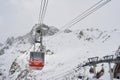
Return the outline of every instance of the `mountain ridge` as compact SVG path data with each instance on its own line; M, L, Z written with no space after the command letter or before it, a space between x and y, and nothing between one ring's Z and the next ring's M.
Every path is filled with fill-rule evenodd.
M45 43L46 49L48 49L54 52L55 53L51 55L47 55L46 53L45 67L41 71L37 70L39 71L29 69L29 54L33 49L32 43L31 43L29 39L32 39L30 33L27 34L22 37L18 37L14 40L14 43L8 46L10 48L5 49L4 53L6 53L0 56L0 60L4 60L4 61L0 63L0 71L2 75L3 76L0 76L2 79L5 78L5 80L26 80L24 79L32 80L30 79L34 80L36 79L49 80L52 76L52 79L56 79L53 77L61 74L62 77L63 78L66 78L60 73L63 73L70 70L70 72L75 70L72 70L78 65L83 64L83 61L87 60L87 58L95 56L101 56L99 57L109 54L114 54L113 51L115 51L118 46L119 46L118 42L120 42L120 40L115 40L119 35L120 34L118 30L107 31L103 31L99 29L89 28L87 29L83 29L75 31L65 32L62 33L57 36L53 39ZM46 40L50 37L52 37L53 36L48 36L47 35ZM83 69L77 71L82 72L83 72ZM73 74L77 76L78 73ZM69 77L74 75L72 75L70 73ZM77 79L77 77L74 77L74 79ZM89 75L87 76L86 74L86 77L89 77ZM82 73L79 74L83 75ZM3 49L5 46L4 44L4 46ZM57 80L60 80L61 78L60 79ZM110 46L111 45L113 46Z

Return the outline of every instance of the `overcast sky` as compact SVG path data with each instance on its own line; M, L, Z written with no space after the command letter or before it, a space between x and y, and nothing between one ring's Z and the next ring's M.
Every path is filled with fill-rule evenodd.
M10 36L14 36L16 37L20 35L23 35L30 31L34 25L35 24L38 22L38 17L40 5L41 0L0 0L0 42L4 42L5 39ZM50 26L54 26L58 28L60 28L78 15L87 9L100 0L49 0L47 11L45 16L44 23ZM72 29L75 29L80 28L78 29L89 27L93 27L103 29L113 29L117 28L120 29L120 0L111 0L111 2L110 2L95 12L91 15L90 15L80 22L74 26L73 25Z

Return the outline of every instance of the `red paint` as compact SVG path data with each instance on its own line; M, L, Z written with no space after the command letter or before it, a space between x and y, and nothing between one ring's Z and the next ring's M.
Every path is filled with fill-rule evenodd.
M33 60L35 61L30 61L29 64L30 68L35 69L40 69L41 70L43 68L44 64L44 62L37 60Z

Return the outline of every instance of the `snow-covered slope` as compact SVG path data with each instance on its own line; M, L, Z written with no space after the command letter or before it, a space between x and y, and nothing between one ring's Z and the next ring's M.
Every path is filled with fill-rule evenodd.
M0 66L1 80L64 80L76 80L78 75L84 75L84 68L80 67L87 58L97 56L101 57L106 55L113 54L114 54L116 50L120 44L120 39L118 38L120 34L120 31L116 29L109 31L104 31L97 29L89 28L91 29L85 29L73 31L67 32L69 33L64 32L60 34L53 38L50 38L54 36L55 35L45 37L44 42L45 47L46 45L46 50L49 50L53 52L53 54L46 54L45 61L45 65L43 69L41 70L33 70L29 69L29 54L33 49L32 43L31 42L32 36L31 39L29 33L26 35L18 38L14 40L14 42L10 45L6 44L3 46L4 52L5 53L0 56L1 63L0 61ZM108 68L107 70L106 68L106 73L99 79L105 80L110 80L109 79ZM91 77L87 71L86 77ZM85 69L88 71L89 67ZM6 45L8 46L7 49L6 47L5 49ZM98 71L99 69L101 67L98 67ZM106 64L105 67L108 67ZM104 78L106 77L108 77L107 79Z

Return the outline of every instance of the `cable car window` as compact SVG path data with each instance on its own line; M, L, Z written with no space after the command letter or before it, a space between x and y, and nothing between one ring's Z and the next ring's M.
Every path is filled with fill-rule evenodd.
M30 55L30 60L32 61L37 60L44 61L44 53L42 52L31 52Z

